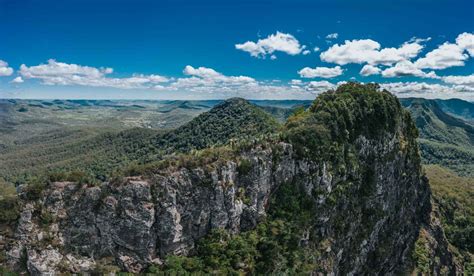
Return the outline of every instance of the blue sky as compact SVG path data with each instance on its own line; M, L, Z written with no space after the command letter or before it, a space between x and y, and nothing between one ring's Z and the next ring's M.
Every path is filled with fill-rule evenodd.
M343 81L380 82L386 88L401 97L414 96L433 98L460 98L474 100L474 5L472 1L425 0L378 1L304 0L282 1L212 1L76 0L62 1L40 0L0 0L0 98L51 98L202 99L241 96L248 98L309 99Z

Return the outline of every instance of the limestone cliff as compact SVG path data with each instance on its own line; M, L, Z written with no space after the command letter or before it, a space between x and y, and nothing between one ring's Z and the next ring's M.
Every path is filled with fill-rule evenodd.
M305 260L307 271L340 274L392 274L412 272L417 261L413 259L413 249L420 232L432 233L436 245L446 243L441 228L432 228L430 221L430 192L427 179L422 175L414 127L409 115L402 110L397 100L385 91L358 92L356 87L348 87L349 91L330 92L316 100L310 110L291 119L281 135L241 145L234 145L225 157L209 160L196 153L190 157L200 159L190 165L182 163L153 168L141 176L119 178L96 186L67 182L54 182L35 200L23 199L21 216L12 234L4 236L6 257L4 263L14 270L25 263L30 273L35 274L58 271L92 271L104 260L126 271L139 272L152 265L159 267L167 255L196 255L198 241L216 229L223 229L235 235L254 229L271 217L281 217L286 207L285 191L302 191L309 216L303 218L296 245L310 252L311 260ZM453 274L457 271L453 259L447 248L438 245L438 254L444 256L431 268L434 273L441 271ZM250 274L256 271L246 264L236 264L237 269Z

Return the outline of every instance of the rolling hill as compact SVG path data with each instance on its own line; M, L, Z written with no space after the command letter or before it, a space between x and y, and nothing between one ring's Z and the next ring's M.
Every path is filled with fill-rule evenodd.
M401 104L409 110L419 130L419 141L423 159L425 164L438 164L451 169L462 175L474 176L474 126L467 122L444 111L439 104L440 100L417 99L401 99Z
M229 143L230 139L248 139L262 135L277 129L279 125L275 119L260 108L242 99L234 98L220 103L207 112L202 113L206 105L194 102L170 102L166 112L154 112L180 120L179 116L189 116L189 109L194 114L200 114L181 126L173 129L152 129L137 127L126 129L122 126L108 127L101 126L102 122L91 119L90 126L83 126L76 120L66 122L61 120L43 119L42 124L38 122L32 123L26 119L24 113L20 118L9 115L2 117L17 120L16 125L8 121L2 124L5 128L10 127L12 132L1 140L9 143L0 148L0 178L19 184L27 182L32 175L44 174L51 171L67 171L74 170L83 171L92 178L103 180L115 171L134 163L140 164L160 160L164 155ZM46 114L52 113L52 106L67 105L72 109L68 112L88 112L83 110L84 105L89 110L91 104L98 109L110 108L111 103L101 103L99 108L97 102L86 102L54 101L52 105L44 108ZM37 114L39 110L32 110L33 114ZM133 111L139 107L132 106ZM125 113L130 114L128 108Z

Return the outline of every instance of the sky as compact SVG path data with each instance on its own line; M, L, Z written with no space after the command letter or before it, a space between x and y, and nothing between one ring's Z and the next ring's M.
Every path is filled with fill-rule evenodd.
M0 98L71 99L220 99L238 96L253 99L314 99L317 95L347 81L375 82L399 97L458 98L474 101L474 2L470 0L312 0L253 0L188 1L180 0L55 0L0 0Z

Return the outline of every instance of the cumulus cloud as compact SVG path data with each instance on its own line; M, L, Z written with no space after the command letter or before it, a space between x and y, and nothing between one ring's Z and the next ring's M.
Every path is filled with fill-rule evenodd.
M437 48L427 53L425 57L419 59L414 63L418 68L425 69L443 69L456 66L464 66L465 62L468 58L468 54L464 54L464 49L458 45L446 42Z
M290 81L289 84L294 85L299 85L297 86L302 85L303 81L302 83L302 80L294 79Z
M197 77L204 81L218 83L238 84L247 83L251 83L255 82L255 79L245 76L226 76L210 68L202 67L195 68L189 65L184 68L183 73L186 75Z
M165 86L159 86L156 90L186 91L204 94L208 94L221 95L227 93L236 96L240 96L250 98L277 98L286 99L290 98L309 99L313 98L315 94L319 94L335 87L335 85L327 81L321 81L303 82L302 80L294 79L287 84L282 84L278 81L258 81L250 77L242 76L227 76L210 68L202 67L195 68L189 65L184 68L183 73L190 77L184 77L175 79Z
M316 52L320 51L320 48L318 47L314 47L313 51Z
M425 78L438 78L438 77L435 72L431 71L432 72L427 73L421 70L411 62L407 60L406 60L399 62L394 66L386 69L381 72L383 73L381 73L383 77L398 77L411 76Z
M8 63L2 60L0 60L0 76L9 76L13 74L13 69L10 67L8 67Z
M304 55L307 55L311 53L311 51L309 50L305 50L301 53Z
M325 78L331 78L339 76L343 74L343 69L339 66L337 66L332 68L326 67L318 67L314 68L306 67L297 72L301 76L299 77L308 78L314 78L318 77Z
M332 34L328 34L326 37L326 39L337 39L339 35L338 33L330 33Z
M13 83L23 83L24 81L21 76L19 76L15 78L10 82Z
M332 89L336 88L336 85L327 81L310 81L305 87L306 90L312 91L317 93L321 93L329 90Z
M74 85L98 87L108 87L128 89L131 88L146 88L159 83L167 82L168 78L157 75L147 75L137 74L127 78L112 78L106 76L113 72L113 68L98 68L87 66L83 66L75 64L69 64L50 59L47 64L43 64L29 67L24 64L20 66L19 74L25 79L37 79L41 80L43 84L50 85Z
M467 51L471 57L474 57L474 34L468 33L461 33L456 39L456 44Z
M466 61L469 57L469 55L472 57L474 56L474 35L470 33L461 33L456 39L455 43L446 42L441 45L437 48L429 52L422 58L418 59L415 63L416 66L421 69L443 69L451 67L460 66L464 66ZM465 52L469 53L468 56Z
M380 74L381 70L381 69L375 66L367 64L368 65L364 65L360 72L360 75L365 76L375 75Z
M196 76L204 78L215 78L220 77L223 75L222 74L217 72L214 70L210 68L203 67L195 68L189 65L188 65L184 68L183 73L186 75Z
M474 74L470 74L472 75L462 76L446 76L442 77L443 82L451 84L460 85L465 85L474 87Z
M99 68L59 62L51 59L48 63L29 67L25 65L20 66L19 76L12 80L13 83L19 83L28 79L36 79L47 85L79 85L97 87L132 88L145 89L158 91L199 93L209 98L226 98L230 96L238 96L256 99L272 98L277 99L312 99L315 95L334 88L342 83L332 83L328 81L306 81L294 79L287 83L271 81L260 81L248 76L229 76L208 67L194 67L190 65L183 68L183 77L169 78L157 75L149 75L135 74L129 77L119 78L111 77L113 70L109 68ZM429 84L422 82L408 82L386 83L381 86L402 97L414 96L421 97L455 97L469 99L474 97L473 75L467 76L451 76L439 77L445 84ZM342 73L343 69L338 66L332 68L325 67L309 68L301 73L306 76L328 77ZM395 76L406 75L421 75L417 68L413 68L413 63L405 63L399 62L384 74L391 74ZM372 70L377 71L377 67L373 66ZM428 75L431 73L426 73L426 77L435 77Z
M431 37L423 38L413 37L407 42L412 43L410 42L422 43L430 41L432 39Z
M303 52L306 46L301 46L299 42L293 35L279 32L274 33L276 34L271 34L266 38L260 39L256 42L250 41L240 44L236 44L235 47L236 49L244 51L250 53L251 56L263 58L267 55L271 55L275 52L278 51L286 53L290 55L297 55Z
M413 97L436 98L448 98L457 97L459 98L465 96L459 93L466 93L465 98L469 99L473 97L472 92L460 86L451 86L439 84L431 84L424 82L393 82L391 83L382 83L380 88L386 89L392 93L400 97Z
M373 65L383 64L384 65L390 65L400 61L410 59L417 56L423 48L424 46L417 42L407 42L403 44L398 48L381 48L381 45L376 41L369 39L364 39L360 40L347 40L341 45L337 44L332 46L326 51L321 53L320 57L322 61L344 65L351 63L362 64L367 63Z

